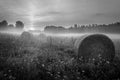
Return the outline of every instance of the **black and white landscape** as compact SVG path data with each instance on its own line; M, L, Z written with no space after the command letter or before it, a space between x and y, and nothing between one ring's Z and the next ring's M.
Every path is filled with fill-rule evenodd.
M62 0L0 0L0 80L119 80L120 78L120 8L119 10L120 4L119 0Z

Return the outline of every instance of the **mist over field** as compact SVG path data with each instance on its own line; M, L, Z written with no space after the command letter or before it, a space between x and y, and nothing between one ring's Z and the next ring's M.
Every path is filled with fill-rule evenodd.
M21 32L17 32L17 30L15 34L15 32L1 32L0 35L0 78L10 80L8 79L17 80L40 80L38 79L47 80L51 80L55 79L56 80L60 79L61 80L63 79L68 80L66 79L73 80L73 79L80 80L86 78L89 80L94 78L97 79L110 79L110 78L114 79L118 79L119 77L119 68L120 64L119 59L120 55L120 43L119 34L104 34L106 35L110 37L110 38L114 43L116 52L115 55L115 59L112 63L108 64L108 63L103 66L102 67L102 63L100 63L94 66L93 64L89 63L85 64L78 60L77 59L76 51L74 49L75 41L79 38L84 35L91 35L96 33L81 33L75 34L77 33L56 34L45 33L41 32L36 34L36 33L32 31L32 32L27 31ZM98 75L103 74L100 76ZM116 72L117 70L117 74ZM112 77L111 75L112 73Z
M0 0L0 80L120 80L120 8L120 0Z

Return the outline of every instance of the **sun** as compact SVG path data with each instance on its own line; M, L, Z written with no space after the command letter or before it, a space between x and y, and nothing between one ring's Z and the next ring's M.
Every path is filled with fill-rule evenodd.
M34 27L30 27L29 30L35 30L35 28Z

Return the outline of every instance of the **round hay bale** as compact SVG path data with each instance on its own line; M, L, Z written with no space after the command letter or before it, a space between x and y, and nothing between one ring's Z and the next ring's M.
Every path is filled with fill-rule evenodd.
M79 59L84 58L81 60L84 60L85 62L89 62L93 61L91 62L96 61L94 62L102 60L106 61L110 61L110 63L113 59L115 55L115 48L113 43L111 39L108 37L102 34L93 34L91 35L85 35L80 38L81 39L76 40L75 45L75 50L78 52L76 52Z
M44 33L40 33L39 36L39 40L45 42L47 41L47 37Z
M34 37L33 36L30 32L25 31L21 34L20 38L24 40L24 39L26 40L30 40Z

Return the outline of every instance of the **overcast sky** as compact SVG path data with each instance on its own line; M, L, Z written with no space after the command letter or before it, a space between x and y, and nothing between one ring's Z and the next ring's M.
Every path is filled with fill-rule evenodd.
M118 21L120 21L120 0L0 0L0 21L4 20L4 19L8 21L10 23L15 23L15 21L20 20L24 22L26 27L27 28L34 27L43 28L43 26L48 25L71 25L76 23L79 24L94 24L92 23L101 24L106 24Z

